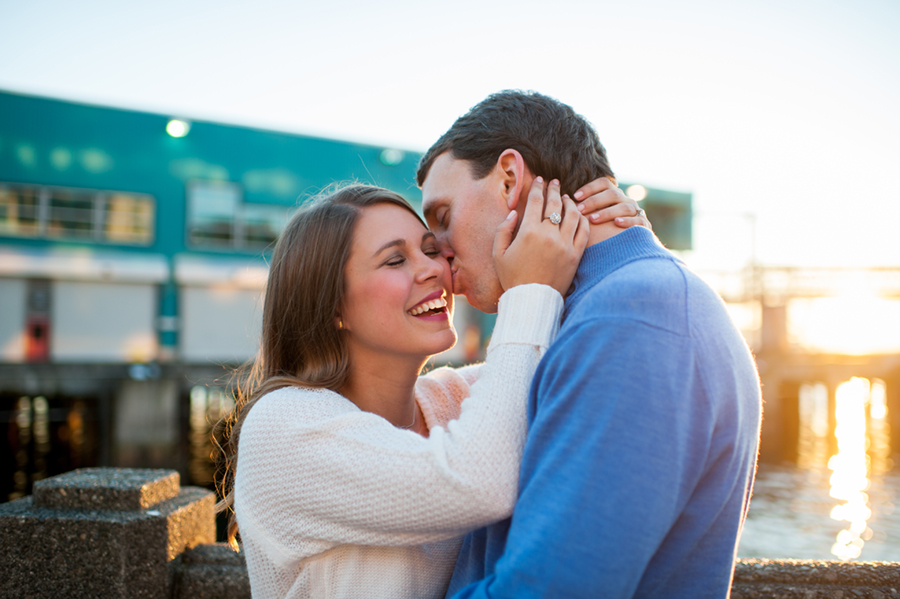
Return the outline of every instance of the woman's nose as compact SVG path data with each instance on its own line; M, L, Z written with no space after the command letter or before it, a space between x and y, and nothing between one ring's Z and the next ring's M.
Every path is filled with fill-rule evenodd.
M443 275L443 271L446 266L446 261L439 256L436 257L426 256L424 260L420 269L419 269L417 278L421 281L425 281L434 278L439 278Z

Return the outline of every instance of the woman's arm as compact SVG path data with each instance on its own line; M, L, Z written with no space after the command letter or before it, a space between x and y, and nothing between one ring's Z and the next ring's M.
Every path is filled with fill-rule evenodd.
M544 183L538 177L531 189L518 232L514 237L515 211L498 228L494 248L495 267L505 292L499 300L498 316L485 362L458 419L433 430L428 438L396 428L380 416L362 411L344 397L330 391L284 388L259 400L242 425L235 485L235 507L240 529L269 542L289 558L307 556L341 544L394 545L420 544L457 536L510 515L516 497L519 464L526 431L526 401L534 370L556 333L563 302L559 291L568 289L587 239L587 223L570 199L561 200L557 181L548 185L547 213L565 212L556 224L544 216Z
M458 420L432 430L429 439L395 427L379 416L358 410L350 401L333 392L291 388L279 390L259 402L246 418L241 435L235 492L239 526L275 543L287 555L309 555L339 544L412 545L450 538L509 516L516 498L519 466L526 429L526 400L534 369L557 331L562 299L557 291L542 285L522 285L505 292L500 301L499 314L484 365Z

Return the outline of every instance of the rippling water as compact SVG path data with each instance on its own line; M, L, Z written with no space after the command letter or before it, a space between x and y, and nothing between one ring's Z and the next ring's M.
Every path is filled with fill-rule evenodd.
M803 385L800 391L800 432L797 463L779 466L761 465L738 553L740 557L816 559L849 559L867 561L900 561L900 510L895 509L900 493L900 476L893 467L890 451L890 433L886 418L885 386L882 381L853 378L837 388L833 406L822 384ZM828 424L833 414L835 425L833 431Z
M847 528L847 522L834 520L830 515L833 508L841 502L831 497L829 479L832 471L826 469L804 470L792 465L778 466L761 465L738 553L740 557L816 559L839 559L831 552L838 534ZM894 510L900 496L900 476L893 474L873 478L866 492L872 515L867 522L867 530L862 536L864 543L858 561L900 561L900 510Z

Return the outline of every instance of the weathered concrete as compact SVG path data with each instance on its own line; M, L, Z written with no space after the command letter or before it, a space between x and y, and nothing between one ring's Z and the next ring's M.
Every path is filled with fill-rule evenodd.
M182 555L181 568L177 578L173 599L250 599L251 595L249 579L243 554L235 553L226 543L200 545L187 551Z
M900 599L900 562L848 562L797 560L742 559L737 561L731 597L736 599Z
M169 598L178 566L176 558L186 549L215 540L214 494L204 489L190 487L178 490L175 471L119 470L93 469L89 471L77 471L42 481L35 496L0 505L0 593L2 597L137 598ZM115 509L80 509L72 506L99 506L101 496L107 498ZM128 511L127 505L143 505ZM44 505L36 505L38 496ZM175 495L171 496L173 479Z
M111 468L93 468L76 470L34 483L34 507L66 509L97 510L137 510L150 507L178 495L180 484L180 476L177 471L162 470Z

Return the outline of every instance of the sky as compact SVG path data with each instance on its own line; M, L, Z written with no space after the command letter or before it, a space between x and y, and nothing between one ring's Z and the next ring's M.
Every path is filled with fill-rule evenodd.
M679 3L636 0L628 3L566 0L553 3L472 1L318 2L167 0L143 3L84 0L80 2L0 0L0 89L139 110L351 140L423 151L461 114L491 92L509 88L533 89L567 102L596 126L619 180L694 193L694 250L685 257L700 268L738 268L751 260L770 265L868 266L900 264L900 168L900 4L894 0L755 2L685 0Z

